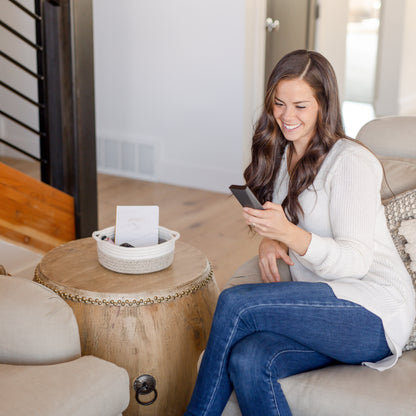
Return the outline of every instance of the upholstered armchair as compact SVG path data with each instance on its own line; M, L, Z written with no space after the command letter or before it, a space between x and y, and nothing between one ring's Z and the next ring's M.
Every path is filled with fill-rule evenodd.
M25 278L0 275L0 415L9 416L118 416L129 404L129 378L127 372L114 364L92 356L81 356L78 326L72 310L63 299L47 288Z

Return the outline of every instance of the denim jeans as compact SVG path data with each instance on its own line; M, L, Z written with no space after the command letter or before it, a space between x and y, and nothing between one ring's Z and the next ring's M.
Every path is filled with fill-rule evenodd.
M331 288L325 283L293 282L251 284L236 286L222 292L219 298L213 320L211 331L192 397L185 416L220 416L234 387L243 415L281 416L292 415L278 379L336 363L358 364L364 361L378 361L391 353L386 341L381 319L358 304L336 298Z

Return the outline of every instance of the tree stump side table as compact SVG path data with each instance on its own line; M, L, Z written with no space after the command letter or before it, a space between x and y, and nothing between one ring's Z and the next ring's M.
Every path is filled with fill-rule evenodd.
M127 369L131 382L131 401L124 415L178 416L183 414L189 401L196 378L198 359L206 344L219 291L208 260L202 252L188 244L176 242L174 263L168 268L159 272L139 275L119 274L106 269L98 263L95 241L91 238L84 238L64 244L47 253L37 267L35 280L56 292L72 307L79 325L82 355L94 355L112 362ZM150 374L156 382L155 391L147 385L146 376L144 387L137 377ZM143 388L137 396L139 402L148 403L157 398L151 405L144 405L137 403L135 387Z

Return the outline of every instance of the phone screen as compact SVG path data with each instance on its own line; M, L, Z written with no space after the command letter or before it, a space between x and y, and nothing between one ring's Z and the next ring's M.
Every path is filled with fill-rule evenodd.
M233 194L237 199L243 207L248 207L256 209L263 209L261 204L251 190L245 185L231 185L229 188Z

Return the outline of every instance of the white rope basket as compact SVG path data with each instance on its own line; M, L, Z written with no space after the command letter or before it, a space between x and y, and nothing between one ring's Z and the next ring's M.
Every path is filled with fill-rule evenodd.
M162 270L170 266L173 262L175 246L175 241L179 239L180 235L178 232L159 226L158 230L160 243L156 245L141 247L123 247L102 239L108 237L114 240L115 230L114 226L102 230L93 232L92 236L97 242L97 250L98 260L101 265L108 269L119 273L134 274L139 274L150 273Z

